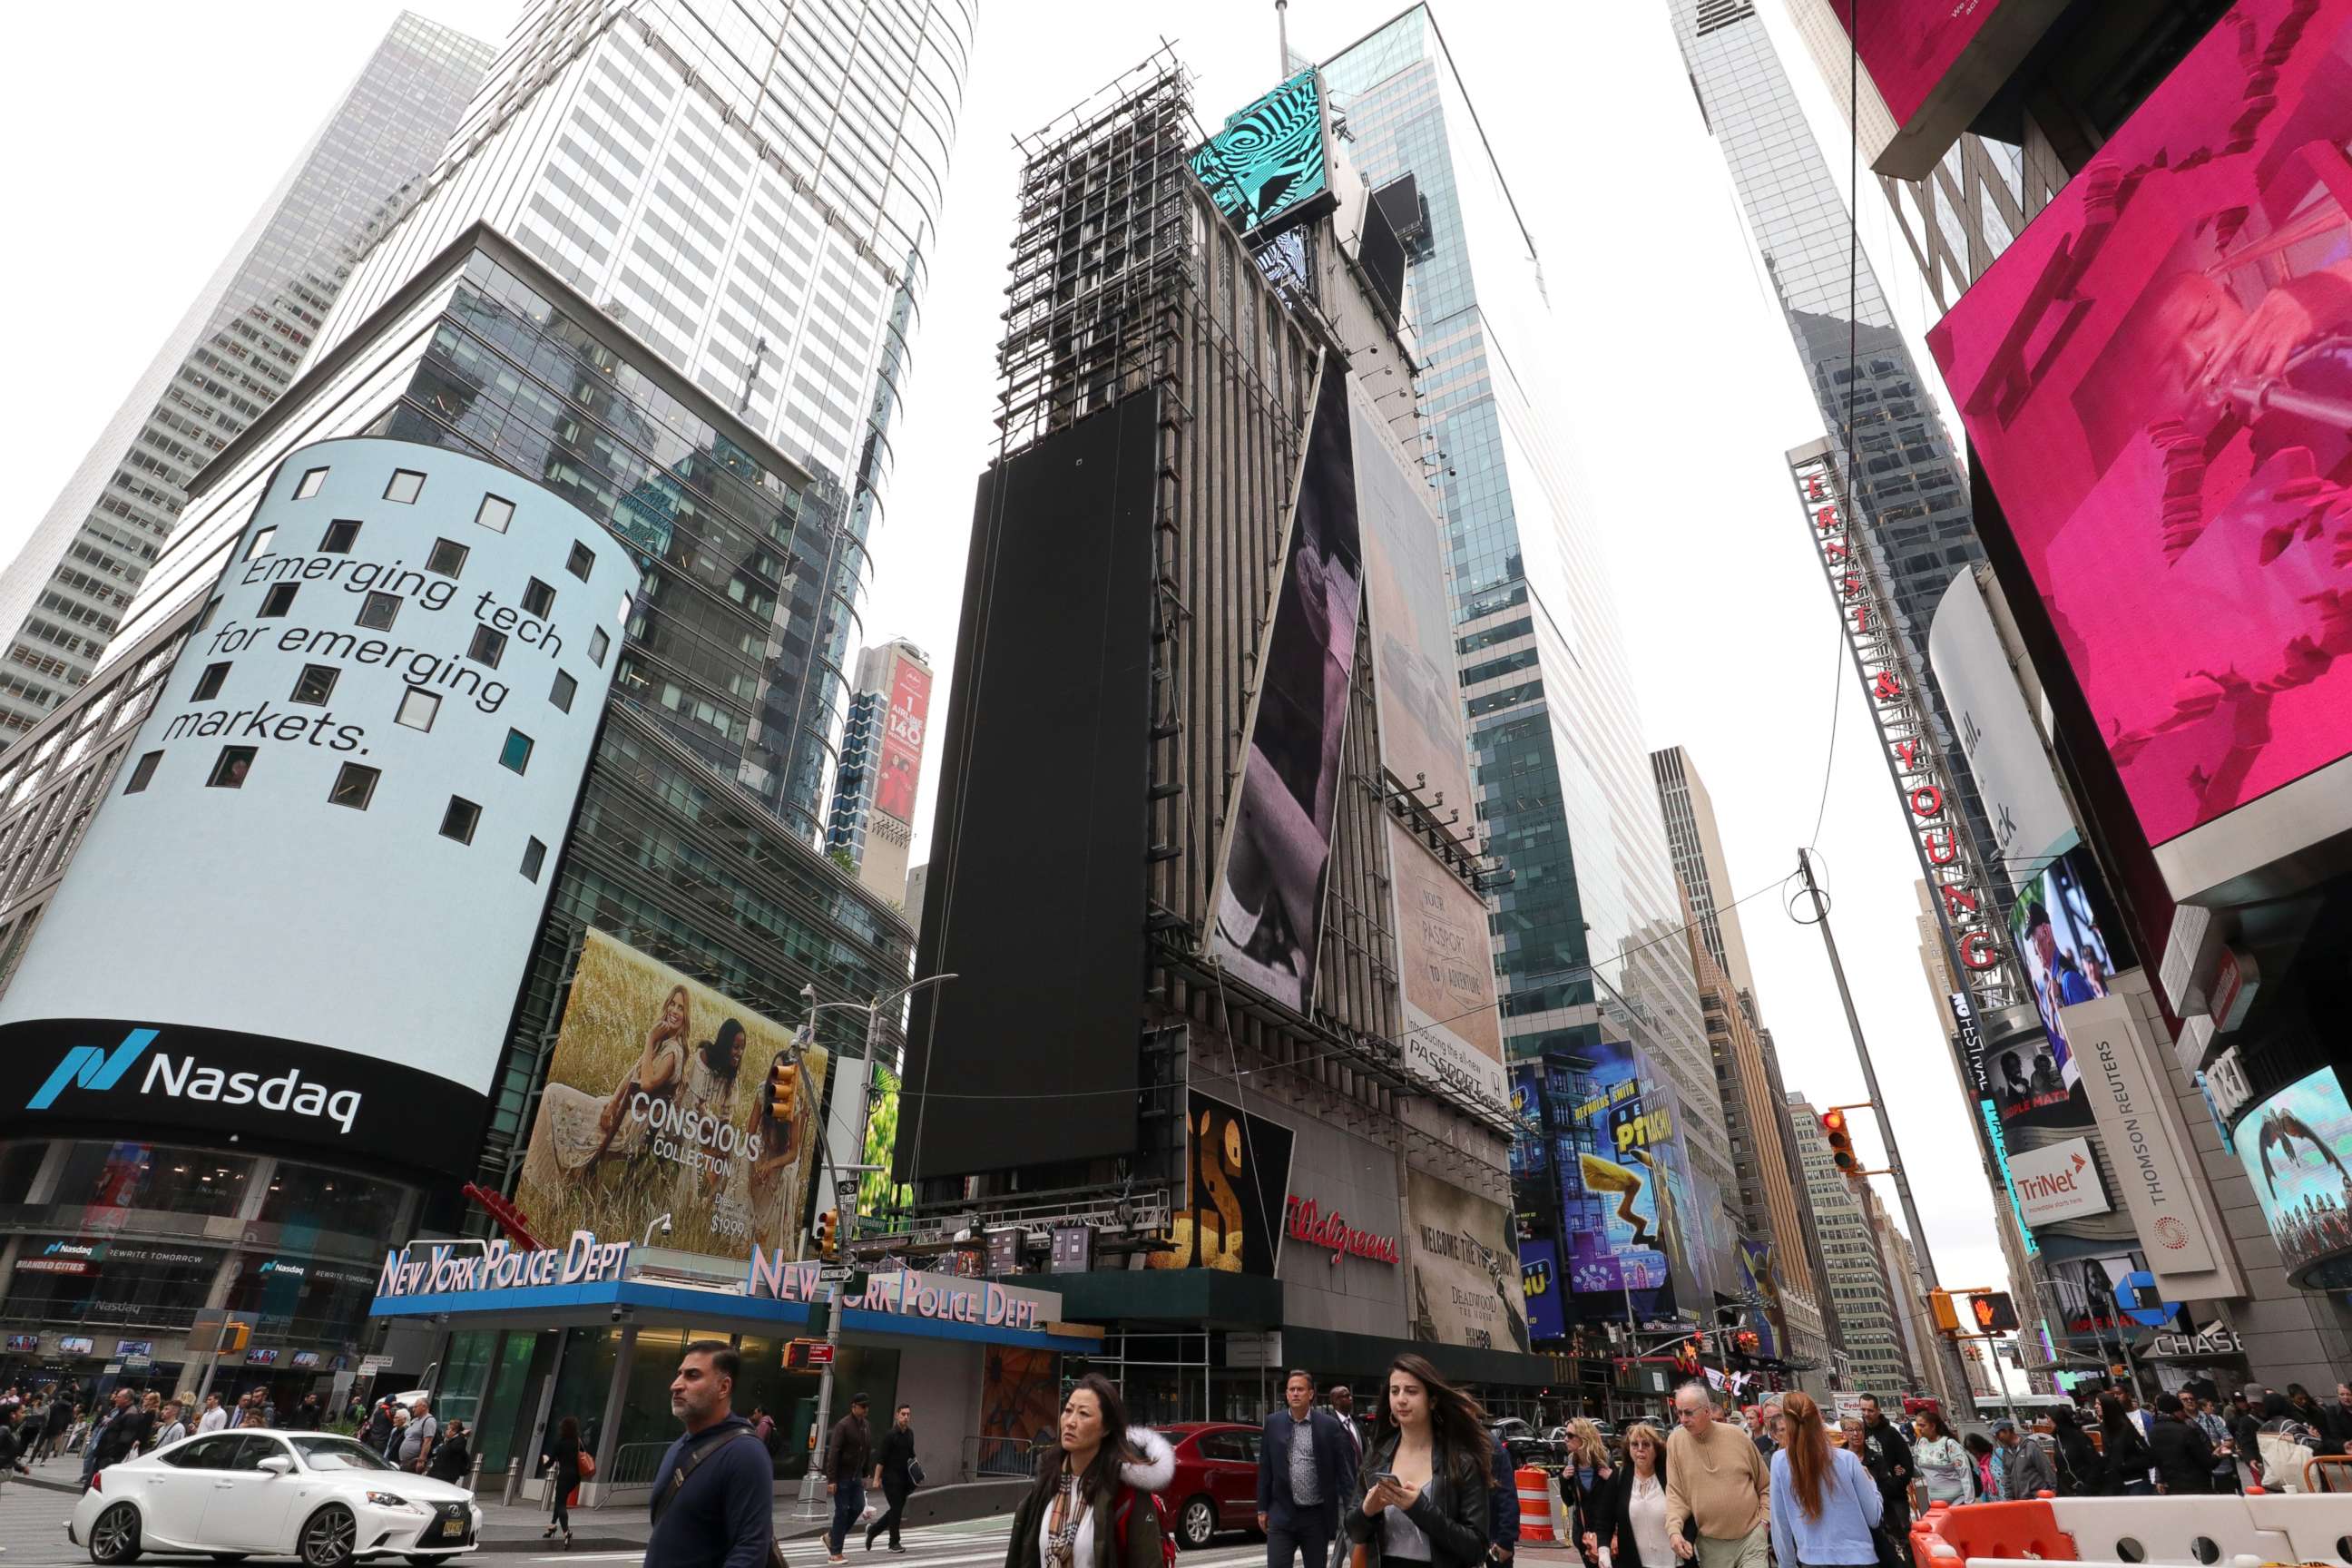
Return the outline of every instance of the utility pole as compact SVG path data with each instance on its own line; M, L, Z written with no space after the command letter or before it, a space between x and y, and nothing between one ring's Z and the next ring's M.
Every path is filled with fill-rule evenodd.
M1276 82L1287 79L1290 74L1289 58L1286 39L1286 15L1287 0L1274 0L1276 16L1279 60Z
M802 1519L822 1518L825 1511L820 1501L823 1474L829 1458L830 1415L843 1314L843 1283L838 1279L826 1284L828 1357L822 1370L810 1462L798 1490ZM876 1056L878 1046L878 1018L884 1005L899 1001L915 990L957 978L955 973L944 973L914 983L868 1003L814 1003L813 986L803 986L803 995L811 999L809 1021L813 1040L815 1015L827 1006L863 1010L867 1016L858 1127L862 1130L870 1122L877 1093ZM836 1237L845 1230L854 1240L859 1206L855 1178L868 1169L860 1161L838 1167L830 1154L828 1129L821 1110L817 1122L819 1162L835 1179L835 1201L839 1221ZM854 1173L844 1202L839 1173L844 1170Z

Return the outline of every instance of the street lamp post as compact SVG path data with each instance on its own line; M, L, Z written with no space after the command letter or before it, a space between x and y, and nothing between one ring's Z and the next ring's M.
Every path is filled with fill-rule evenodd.
M802 1519L810 1521L822 1516L822 1478L828 1458L830 1410L834 1389L834 1357L837 1355L842 1326L842 1289L838 1279L826 1284L829 1353L821 1373L819 1399L814 1419L810 1462L798 1493ZM816 1003L813 986L803 985L803 995L810 1001L808 1022L813 1035L816 1014L827 1008L860 1010L867 1016L859 1128L871 1118L876 1084L874 1059L878 1042L878 1019L883 1006L898 1002L916 990L958 978L953 973L929 976L866 1003ZM837 1178L838 1168L831 1157L826 1121L820 1112L816 1130L821 1163ZM846 1226L854 1234L857 1206L853 1187ZM849 1168L862 1173L866 1167L856 1162Z

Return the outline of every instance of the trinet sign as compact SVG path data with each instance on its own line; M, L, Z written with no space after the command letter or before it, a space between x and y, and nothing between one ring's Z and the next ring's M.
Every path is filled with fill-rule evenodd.
M2089 1142L2077 1137L2044 1147L2012 1151L2008 1163L2009 1173L2019 1212L2029 1226L2039 1227L2061 1220L2108 1213L2113 1206L2104 1188Z

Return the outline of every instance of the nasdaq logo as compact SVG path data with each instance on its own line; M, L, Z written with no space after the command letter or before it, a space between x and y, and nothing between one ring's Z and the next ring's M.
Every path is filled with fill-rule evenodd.
M79 1087L102 1092L113 1089L159 1034L152 1028L133 1029L110 1052L89 1045L71 1047L26 1105L27 1110L49 1110L67 1087Z

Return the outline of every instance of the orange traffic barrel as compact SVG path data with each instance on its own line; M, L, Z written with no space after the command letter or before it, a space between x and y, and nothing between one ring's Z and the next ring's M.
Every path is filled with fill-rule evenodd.
M1539 1468L1528 1467L1516 1471L1516 1484L1519 1501L1520 1521L1519 1539L1524 1542L1549 1543L1555 1541L1547 1475Z

